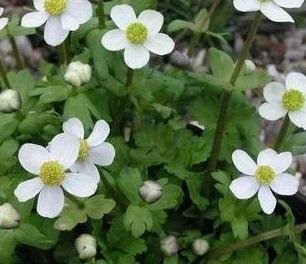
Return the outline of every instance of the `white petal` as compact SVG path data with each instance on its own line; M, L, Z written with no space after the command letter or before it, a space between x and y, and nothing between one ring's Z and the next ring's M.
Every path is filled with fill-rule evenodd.
M148 50L141 45L135 45L131 43L127 43L127 45L124 52L124 59L129 68L134 69L139 69L147 65L149 61L150 57L150 54Z
M70 31L74 31L79 29L79 24L77 20L73 17L67 13L64 13L64 14L60 16L61 24L62 24L62 28Z
M34 6L36 10L40 11L44 11L44 4L45 0L33 0Z
M5 28L8 23L9 19L8 21L8 18L0 18L0 31Z
M111 30L105 33L102 38L102 45L107 49L111 51L116 51L124 49L126 45L127 41L125 34L125 32L120 29L113 29L115 30Z
M136 15L132 7L128 5L124 4L122 5L117 5L112 8L111 11L110 15L115 24L121 29L124 30L128 27L128 25L136 21Z
M40 178L38 177L25 181L19 184L14 192L14 194L17 198L19 202L25 202L34 197L40 192L43 187L43 184Z
M293 72L289 74L288 73L286 80L286 85L287 89L295 89L300 91L306 95L306 78L303 74L294 72Z
M275 82L271 82L265 86L263 91L265 100L270 103L279 105L283 103L282 102L283 96L286 90L285 86L281 83Z
M68 37L69 33L69 31L65 29L62 28L62 26L61 21L59 17L56 17L50 16L47 21L45 26L44 33L44 38L47 44L51 45L52 46L57 46L64 42L64 40Z
M21 24L24 27L38 27L44 24L47 20L49 16L46 12L42 11L37 11L39 12L31 12L26 14L22 17Z
M164 22L164 17L161 13L154 10L146 10L142 12L141 12L137 19L140 22L145 25L148 30L149 35L153 35L158 33L161 29Z
M103 120L98 120L100 121L97 121L92 132L90 136L88 137L87 142L91 147L97 146L104 142L107 138L110 132L110 128L107 122Z
M289 112L289 117L290 119L297 127L302 128L305 130L306 130L306 112L302 111L299 111L295 112Z
M24 169L31 173L35 175L37 175L40 173L40 169L43 163L49 160L49 152L43 147L38 145L32 144L25 144L20 148L19 152L18 157L20 163Z
M172 52L175 46L175 44L173 40L167 35L162 33L158 33L154 35L153 35L147 39L145 43L144 44L145 48L154 53L160 55L164 55L168 54Z
M93 179L95 178L88 177L87 175L79 173L67 173L62 183L62 187L69 193L75 196L83 198L91 196L96 192L97 186L97 182Z
M237 150L233 152L232 157L233 162L236 168L242 173L248 175L255 175L255 174L257 167L256 163L253 160L245 151L241 150Z
M279 6L272 1L268 1L270 2L261 3L260 10L263 14L271 20L275 22L290 22L294 23L294 21L290 15L284 10Z
M107 142L105 142L100 145L96 147L90 149L89 158L90 161L100 166L108 166L112 164L114 160L115 156L115 150L113 145Z
M59 162L63 165L65 169L69 169L76 161L79 155L80 141L77 137L73 136L69 134L63 133L58 135L51 141L50 146L50 160L54 160Z
M0 7L0 16L2 16L4 12L4 8Z
M292 175L285 173L284 173L277 176L270 185L270 188L276 193L282 195L293 195L296 193L297 193L299 186L299 179L296 177Z
M38 214L44 217L51 218L58 216L63 209L64 205L64 195L62 189L58 186L54 187L44 186L39 195L38 201L37 204L37 210Z
M75 136L81 139L84 139L84 128L82 122L77 118L71 118L64 122L63 126L63 130L64 132Z
M70 170L73 172L79 172L83 174L86 174L87 177L93 178L93 180L97 183L99 183L100 179L100 175L98 170L94 164L88 160L89 161L79 162L78 162L71 167Z
M260 116L267 120L274 121L279 119L283 117L287 114L287 110L281 105L279 105L268 103L263 103L258 109Z
M69 0L68 5L66 10L67 14L68 14L74 18L79 24L83 24L89 21L92 17L93 13L93 9L91 3L87 0Z
M258 11L260 7L260 2L257 0L246 0L248 1L242 0L234 0L234 7L238 10L243 12Z
M274 0L274 2L282 7L287 8L299 8L303 5L304 1L305 0L289 0L291 1L285 0Z
M259 185L255 177L251 176L243 176L234 180L233 180L229 187L232 192L235 196L236 198L241 199L248 199L255 195L259 188Z
M272 192L268 186L261 186L259 189L258 193L258 197L261 207L266 214L272 214L276 206L277 201Z

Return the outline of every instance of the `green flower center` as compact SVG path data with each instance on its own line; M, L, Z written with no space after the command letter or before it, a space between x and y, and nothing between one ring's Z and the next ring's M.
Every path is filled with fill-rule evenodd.
M263 185L269 185L273 180L276 175L275 174L274 170L269 166L259 166L257 170L256 171L256 178L259 183Z
M53 16L58 16L64 13L65 10L67 6L67 0L45 0L44 4L44 8L46 12Z
M129 25L126 31L126 35L129 41L134 44L143 44L147 38L148 34L148 30L147 29L142 23L137 22Z
M45 185L52 186L56 186L60 185L60 184L64 178L65 174L65 171L63 165L62 165L57 161L48 161L50 162L46 162L41 166L40 171L40 177Z
M80 142L80 148L78 158L79 161L84 161L88 158L89 154L90 148L86 140L82 139Z
M305 97L302 92L301 92L298 90L292 89L285 92L282 99L283 106L289 111L297 111L301 109L304 105L305 101Z

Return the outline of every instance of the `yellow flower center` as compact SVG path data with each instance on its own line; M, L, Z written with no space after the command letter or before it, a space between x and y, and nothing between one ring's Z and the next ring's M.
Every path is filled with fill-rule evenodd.
M67 6L67 0L45 0L44 4L44 8L46 12L53 16L58 16L64 13L65 10Z
M147 29L142 23L137 22L129 25L126 31L126 34L127 38L131 43L136 44L143 44L147 38L148 34L148 30Z
M80 142L80 148L78 158L79 161L84 161L88 158L89 154L90 148L86 140L82 139Z
M282 99L283 106L289 111L297 111L301 109L304 106L305 102L305 97L302 92L301 92L298 90L292 89L285 92Z
M263 185L269 185L273 180L276 175L275 174L274 170L269 166L260 166L256 171L256 178L259 183Z
M40 171L40 177L45 185L52 186L56 186L60 185L60 184L64 178L65 174L65 171L63 165L62 165L57 161L48 161L50 162L46 162L41 166Z

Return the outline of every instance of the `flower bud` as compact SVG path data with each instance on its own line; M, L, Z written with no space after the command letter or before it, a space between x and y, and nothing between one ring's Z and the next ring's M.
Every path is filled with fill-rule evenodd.
M149 181L145 181L141 187L139 189L139 193L143 200L147 202L148 203L153 203L160 199L160 198L162 194L162 186L157 183L153 181L147 180Z
M0 93L0 112L5 113L11 113L17 111L21 108L21 99L19 93L15 90L10 89L6 89Z
M97 246L96 239L92 236L88 234L83 234L77 238L75 244L77 250L79 255L79 258L83 260L87 260L92 258L96 256L97 252Z
M68 70L64 76L65 81L70 84L76 87L80 87L82 83L81 80L81 79L77 73L78 72L69 71Z
M253 73L255 70L256 72L256 66L253 61L249 60L245 60L245 72L247 75Z
M92 73L92 69L91 69L90 65L86 64L83 64L82 67L82 71L80 72L80 76L82 83L86 83L90 81Z
M1 206L0 207L0 228L10 229L15 228L19 225L20 215L14 207L9 203L6 203Z
M209 249L209 244L205 239L201 238L195 240L194 241L192 245L193 252L197 255L202 256L202 255L206 254Z
M177 253L179 249L178 243L176 237L174 236L166 236L160 243L160 247L163 253L167 256L171 256Z

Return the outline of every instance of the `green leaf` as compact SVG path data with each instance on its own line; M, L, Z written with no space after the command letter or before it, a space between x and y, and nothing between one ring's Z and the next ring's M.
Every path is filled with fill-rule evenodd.
M102 219L104 215L105 214L109 213L115 206L115 201L111 199L107 199L102 195L98 195L94 196L85 201L85 209L87 214L90 218L97 219Z
M18 244L14 237L14 230L6 230L0 229L0 263L14 263L16 262L11 260L15 258L14 254L15 248L17 245Z
M242 217L237 217L239 218L234 218L232 222L231 221L231 226L235 237L239 237L242 240L246 239L248 235L248 222L246 218Z
M126 229L126 230L131 231L132 235L135 237L140 237L146 230L149 231L152 229L153 225L153 220L151 212L146 208L133 205L130 205L124 215L124 225Z
M210 48L208 52L208 59L209 65L214 76L219 78L223 80L229 81L234 69L234 63L231 57L222 51L215 48Z
M173 20L168 26L167 31L170 32L174 32L179 31L184 29L188 29L194 32L197 32L198 30L197 26L194 23L182 20Z

